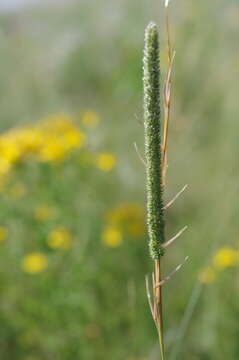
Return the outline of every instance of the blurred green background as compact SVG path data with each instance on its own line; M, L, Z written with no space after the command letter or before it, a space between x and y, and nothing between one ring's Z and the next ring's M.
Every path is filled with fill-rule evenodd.
M147 302L143 277L153 269L148 255L147 238L144 222L145 190L145 170L134 149L135 141L143 154L142 97L142 54L145 25L153 19L159 24L161 40L161 69L164 78L167 66L164 8L160 1L127 0L111 1L80 0L36 3L32 1L31 6L22 7L19 0L14 2L9 12L3 4L0 16L0 262L0 358L6 360L122 360L158 360L157 336ZM164 286L165 330L168 359L215 360L239 358L239 303L238 288L239 252L238 223L239 209L238 194L239 190L238 93L239 76L238 35L239 6L237 0L193 1L173 1L170 7L173 44L176 51L173 93L173 114L170 129L169 166L165 201L169 200L187 183L189 187L183 196L167 211L167 237L171 236L186 224L190 228L168 251L164 259L163 270L166 275L189 254L191 260Z

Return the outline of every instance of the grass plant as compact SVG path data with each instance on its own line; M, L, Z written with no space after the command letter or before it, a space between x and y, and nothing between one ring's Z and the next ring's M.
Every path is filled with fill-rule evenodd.
M147 205L147 222L149 241L149 249L151 257L154 262L154 271L152 274L152 290L151 292L148 278L146 276L146 285L151 313L157 329L159 340L161 359L165 360L164 332L163 319L162 286L172 275L181 268L181 264L168 276L162 280L161 262L166 248L182 234L186 227L179 231L174 237L165 242L165 210L170 207L180 194L185 190L186 186L175 196L171 202L164 206L163 194L166 181L167 166L167 153L171 100L172 69L175 53L172 52L170 40L168 8L168 2L166 2L166 22L168 53L168 69L165 82L164 91L164 120L162 126L161 115L160 82L161 76L160 72L159 45L159 35L157 25L152 22L147 26L145 33L145 43L143 64L144 112L145 148L146 183ZM161 136L161 129L163 129L163 136Z

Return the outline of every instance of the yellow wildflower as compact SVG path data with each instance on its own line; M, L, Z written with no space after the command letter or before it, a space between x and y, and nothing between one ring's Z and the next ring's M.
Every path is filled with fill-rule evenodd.
M21 154L19 148L18 148L16 143L15 143L14 139L10 139L6 137L2 137L1 141L0 142L0 157L4 159L10 163L14 162L18 160Z
M26 155L34 155L36 159L39 159L43 161L55 161L63 159L69 150L83 146L86 142L86 135L79 129L75 127L70 117L64 114L56 114L48 117L43 121L35 125L26 127L13 129L0 136L0 175L5 175L10 169L12 164Z
M55 134L51 136L47 136L44 143L39 152L40 158L44 161L55 161L62 160L69 151L69 150L82 147L86 142L86 135L81 131L77 129L71 129L61 134Z
M109 212L107 217L109 221L117 223L122 223L129 219L131 220L136 218L142 220L144 216L144 209L142 205L138 203L134 203L126 202L125 203L121 203L112 209Z
M199 275L199 281L204 284L208 284L213 282L215 280L216 274L215 270L211 267L209 266L202 269L202 270Z
M120 246L122 243L122 235L120 231L116 228L112 227L108 227L103 231L102 236L102 240L103 242L106 246L114 248Z
M219 269L223 269L227 267L234 266L238 264L239 257L238 256L238 252L232 248L228 247L226 247L218 250L215 254L213 258L213 262L215 267Z
M85 126L90 128L94 128L98 125L99 121L99 117L97 113L95 111L89 110L84 113L82 117L82 122Z
M72 236L70 232L64 227L57 227L49 233L47 241L48 245L52 248L57 249L57 248L66 249L70 248L72 241Z
M0 158L0 176L4 176L5 175L10 171L11 167L11 163L7 160L1 157Z
M10 196L11 196L16 199L20 199L21 198L25 195L27 191L26 186L22 183L19 182L19 183L14 184L10 190Z
M1 242L5 240L6 240L8 233L8 229L4 226L0 226L0 240Z
M23 155L31 153L35 153L39 150L42 145L44 141L44 139L43 135L39 129L28 127L30 128L27 128L23 129L16 134L16 141L18 145L21 150L22 154Z
M109 211L107 218L107 222L121 229L130 235L134 237L138 237L144 234L145 228L144 213L144 209L142 205L137 203L122 203Z
M96 160L96 166L103 171L107 171L106 172L110 171L114 168L116 163L116 159L114 155L111 153L104 152L106 153L101 153L97 155Z
M143 222L138 222L134 221L134 222L128 224L126 230L127 228L128 233L134 237L138 237L142 235L144 233L145 227Z
M48 140L44 145L40 151L40 158L44 161L58 161L63 159L65 155L66 151L65 147L63 143L63 142L56 138L52 139L48 139Z
M64 140L68 149L77 148L84 146L86 142L86 135L81 131L77 129L73 129L64 133Z
M40 221L45 221L50 219L54 217L55 213L55 209L46 205L42 205L44 206L40 206L35 209L34 214L35 219L36 219Z
M38 252L34 252L27 255L22 259L22 263L21 265L24 272L31 274L35 274L41 272L46 269L48 265L48 261L46 256L42 253Z

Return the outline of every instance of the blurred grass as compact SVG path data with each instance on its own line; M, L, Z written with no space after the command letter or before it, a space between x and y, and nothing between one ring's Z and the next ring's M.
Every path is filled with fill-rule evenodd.
M156 334L148 309L143 277L151 268L150 260L147 256L147 240L145 232L135 238L126 231L123 223L117 224L123 240L118 247L112 248L102 241L102 234L109 225L106 216L126 203L144 205L144 169L134 150L134 141L143 152L142 105L142 55L144 27L151 19L158 20L162 33L162 68L164 74L166 64L163 13L156 2L137 0L112 2L105 0L100 3L93 1L70 2L64 5L42 7L0 15L0 127L3 133L11 128L31 125L51 114L66 113L73 117L74 125L86 132L89 139L85 149L76 149L60 162L46 163L27 158L14 165L1 192L0 225L8 229L8 235L1 243L1 269L0 280L1 302L0 352L1 358L14 360L77 359L155 359ZM202 1L190 4L184 0L179 4L172 2L172 16L173 40L176 51L173 120L171 128L167 198L171 198L186 182L190 188L168 213L167 232L169 236L185 225L189 224L189 231L169 251L164 271L168 272L188 254L192 261L165 286L166 323L168 350L172 349L177 329L201 268L209 261L212 253L222 246L238 249L238 147L238 54L237 23L239 8L236 1L219 0L213 3ZM184 341L181 356L185 359L238 359L238 266L225 266L225 271L218 271L215 280L204 289ZM69 250L51 249L47 241L50 232L58 226L67 228L72 238L72 245ZM28 253L42 253L47 257L48 267L43 271L32 275L23 271L22 260ZM85 153L95 156L102 152L109 152L117 158L116 167L107 173L99 169L94 163L85 163ZM82 123L82 116L87 109L92 109L101 117L96 129L86 129ZM41 222L34 217L35 211L40 206L56 208L56 216Z

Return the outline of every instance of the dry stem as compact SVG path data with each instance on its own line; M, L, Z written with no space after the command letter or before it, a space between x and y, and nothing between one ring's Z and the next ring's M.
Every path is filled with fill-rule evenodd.
M164 343L163 322L163 318L162 297L162 290L161 286L154 286L157 284L161 282L161 263L160 259L156 260L155 261L155 267L154 271L155 277L155 283L153 284L154 288L154 318L155 324L157 328L159 339L160 348L161 354L161 359L164 360L165 358Z

